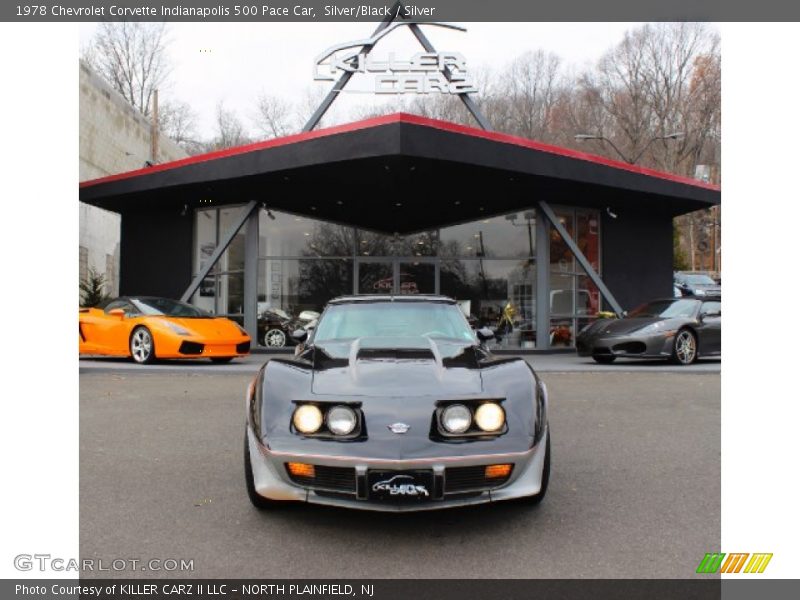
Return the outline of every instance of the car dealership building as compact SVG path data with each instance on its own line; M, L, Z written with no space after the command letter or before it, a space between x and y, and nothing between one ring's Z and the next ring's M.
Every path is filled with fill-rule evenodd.
M268 309L278 309L293 317L305 310L319 311L331 297L346 294L442 294L456 298L475 323L500 328L499 346L510 349L573 346L576 332L603 310L621 312L651 298L672 295L672 217L720 204L720 188L702 182L512 136L406 114L399 113L173 161L81 183L80 200L121 215L120 294L184 298L215 313L238 319L256 339L259 317Z

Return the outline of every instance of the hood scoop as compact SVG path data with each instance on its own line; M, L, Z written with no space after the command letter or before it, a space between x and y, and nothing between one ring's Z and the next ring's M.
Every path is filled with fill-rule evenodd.
M314 370L312 389L313 394L363 396L403 396L467 394L481 393L482 385L480 370L450 365L451 361L444 361L435 340L425 337L408 337L404 338L360 338L351 342L348 351L346 364L341 360L323 370Z

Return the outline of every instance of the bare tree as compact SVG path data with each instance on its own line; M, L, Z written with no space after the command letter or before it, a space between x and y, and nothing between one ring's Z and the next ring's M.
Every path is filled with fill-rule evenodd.
M234 111L226 109L223 102L221 101L217 104L216 127L216 135L207 146L208 151L218 150L241 145L251 141L245 133L244 125Z
M160 103L158 117L159 125L159 129L166 135L179 145L188 151L198 144L196 126L197 128L197 115L188 103L180 101Z
M292 115L292 108L291 104L278 97L262 93L257 100L256 109L256 113L253 120L260 131L268 138L272 138L281 137L295 132L300 129Z
M105 79L136 108L147 117L150 113L153 91L164 86L170 71L166 55L166 23L156 24L137 22L101 22L92 43L84 50L84 58L94 70Z

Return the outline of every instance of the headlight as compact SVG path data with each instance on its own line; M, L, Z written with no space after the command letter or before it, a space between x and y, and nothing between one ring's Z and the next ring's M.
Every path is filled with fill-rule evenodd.
M317 406L309 404L303 404L296 409L293 415L293 423L296 429L302 433L307 434L314 433L319 430L322 425L323 419L322 413Z
M336 435L348 435L353 432L357 424L357 418L355 412L350 408L346 406L335 406L328 411L326 418L327 428Z
M665 326L663 322L657 322L639 329L636 333L642 335L662 334L674 331L674 329L669 329Z
M453 404L444 409L441 416L441 422L443 427L450 433L457 434L466 432L470 427L472 420L472 415L469 409L465 406L461 404Z
M505 422L505 414L503 409L500 405L493 402L489 402L480 405L475 413L475 421L479 428L487 432L495 432L500 430L503 426Z
M705 296L706 294L706 292L704 290L700 289L695 289L693 292L695 296Z
M182 336L188 336L192 334L186 329L178 324L174 323L170 321L165 321L168 327L175 333Z

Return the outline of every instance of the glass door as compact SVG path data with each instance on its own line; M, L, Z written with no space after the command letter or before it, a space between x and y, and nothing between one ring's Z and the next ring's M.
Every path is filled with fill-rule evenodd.
M398 295L413 294L433 294L437 292L437 266L433 260L424 260L373 258L358 258L357 263L357 294L394 294Z
M390 259L358 259L356 263L357 265L357 294L390 294L394 293L395 287L395 267L394 262Z
M396 293L401 295L412 294L432 294L436 293L436 266L434 262L426 261L398 261Z

